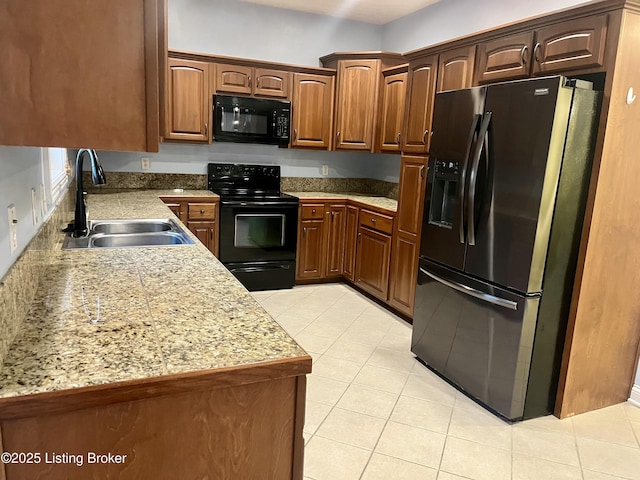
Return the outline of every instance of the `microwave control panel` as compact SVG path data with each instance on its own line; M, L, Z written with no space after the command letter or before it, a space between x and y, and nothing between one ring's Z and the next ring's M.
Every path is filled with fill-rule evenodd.
M287 138L289 135L289 124L290 118L288 110L280 112L277 112L275 118L275 136L279 138Z

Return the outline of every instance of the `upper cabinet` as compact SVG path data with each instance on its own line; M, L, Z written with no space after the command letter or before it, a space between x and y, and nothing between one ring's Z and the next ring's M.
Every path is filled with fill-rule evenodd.
M292 118L291 147L306 147L327 149L331 146L335 76L295 73L294 78L292 106Z
M380 60L342 60L338 62L338 79L335 126L335 149L358 150L372 151L373 146L374 128L377 111L378 90L380 71Z
M475 54L475 46L469 46L447 51L440 54L439 61L437 85L437 91L453 90L467 88L472 86L473 78Z
M215 64L215 92L220 93L241 94L283 99L289 99L291 95L290 91L291 81L291 73L287 71L230 64Z
M409 68L408 87L405 106L405 118L402 139L402 151L420 154L426 154L428 151L433 105L436 88L436 84L438 65L438 55L431 55L410 61Z
M405 99L406 95L407 77L407 65L399 68L388 69L383 72L383 78L378 129L378 140L377 151L395 153L400 152Z
M210 140L211 108L211 95L209 95L209 73L210 65L205 62L200 62L174 59L170 58L168 62L167 91L165 122L166 120L165 139L177 140L202 141L206 142Z
M0 4L0 42L4 58L0 65L0 84L2 111L0 118L0 145L49 146L134 151L158 151L160 127L159 118L159 65L165 57L165 2L161 0L72 0L62 1L40 0L3 0Z
M608 15L602 14L596 16L586 17L555 24L535 30L502 37L482 43L478 47L478 64L476 72L476 83L484 83L521 78L533 75L544 75L554 73L565 73L588 68L598 68L604 66L604 61Z

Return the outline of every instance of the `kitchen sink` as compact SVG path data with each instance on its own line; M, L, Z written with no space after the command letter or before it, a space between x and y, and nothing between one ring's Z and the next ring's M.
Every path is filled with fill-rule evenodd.
M171 219L131 219L127 220L94 220L89 223L90 228L88 236L82 237L74 237L68 234L63 243L63 249L112 248L159 246L194 245L193 241L176 222Z
M113 234L134 234L154 232L176 231L177 225L168 219L136 219L134 220L103 220L91 222L91 227L90 231L94 233Z

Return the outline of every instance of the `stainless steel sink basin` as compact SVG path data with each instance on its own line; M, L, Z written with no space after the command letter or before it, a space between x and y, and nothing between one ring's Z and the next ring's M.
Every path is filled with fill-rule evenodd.
M177 225L168 219L137 219L133 220L101 220L91 222L91 233L116 234L133 234L155 232L175 231Z
M153 233L117 234L101 234L93 236L89 243L89 248L108 248L154 246L158 246L181 245L194 243L188 237L180 233L172 232L157 232Z
M90 233L84 237L74 237L69 234L64 240L63 249L109 248L141 247L150 246L165 246L194 245L193 241L176 222L171 219L131 219L127 220L95 220L90 222Z

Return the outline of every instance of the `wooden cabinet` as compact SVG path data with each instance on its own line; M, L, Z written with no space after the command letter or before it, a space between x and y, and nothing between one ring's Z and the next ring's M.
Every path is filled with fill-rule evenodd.
M294 78L292 108L292 122L291 147L305 147L329 149L331 145L335 80L335 76L295 73Z
M325 273L325 277L338 277L342 275L344 270L346 219L346 205L329 205L327 209L327 218L328 222L327 229L327 247Z
M399 69L395 68L383 72L383 78L378 127L378 141L377 150L384 152L400 152L401 148L401 135L404 116L404 107L406 94L407 78L408 75L406 66Z
M208 142L211 137L210 130L212 110L211 105L211 96L209 92L209 64L205 62L200 62L169 58L168 63L167 90L165 121L165 138L173 140L201 141Z
M358 238L356 256L355 284L383 301L387 300L388 292L391 252L391 235L393 227L393 217L361 208L359 216Z
M0 65L0 85L2 112L0 116L0 145L11 145L78 148L90 147L100 150L141 151L158 152L160 128L159 119L159 93L160 63L167 53L163 36L166 12L165 2L157 0L74 0L62 1L40 0L2 0L0 7L0 42L4 58Z
M241 94L284 99L290 99L291 72L265 68L260 68L240 65L219 63L215 65L215 93Z
M438 59L438 55L431 55L410 62L405 109L405 118L402 139L402 148L403 152L422 154L428 153L434 99L435 99Z
M440 53L439 60L437 86L437 91L453 90L467 88L472 86L474 69L475 55L475 46L468 46Z
M394 228L390 283L389 302L393 307L409 316L413 315L414 300L422 221L427 171L427 159L422 157L402 157L401 163L400 184L398 203L398 211Z
M345 233L345 247L343 273L344 277L351 281L355 280L356 251L357 241L359 208L354 206L348 205L346 210Z
M337 76L338 80L337 91L335 132L335 149L372 151L377 108L378 90L380 71L380 60L342 60L338 62Z
M587 68L603 67L604 61L608 15L604 14L568 21L529 31L502 37L482 43L478 47L478 66L475 76L477 83L483 83L528 77L532 75L544 75L554 73L564 73Z
M297 260L296 265L297 273L296 277L301 280L316 279L322 278L324 274L323 262L325 253L324 230L324 204L305 204L301 203L300 206L297 252Z
M219 250L219 234L218 221L219 204L217 200L215 201L200 197L178 197L169 196L160 198L167 206L187 227L209 251L210 250L217 258Z

